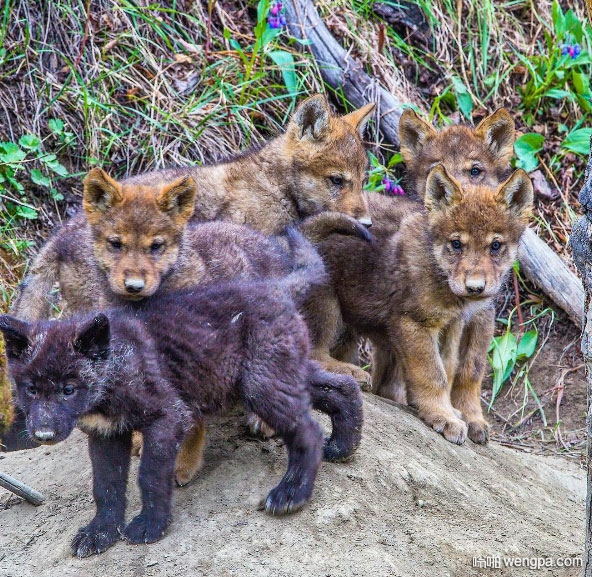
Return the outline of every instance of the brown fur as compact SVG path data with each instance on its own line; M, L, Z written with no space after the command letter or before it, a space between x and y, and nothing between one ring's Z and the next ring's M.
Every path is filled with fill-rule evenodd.
M513 120L505 109L500 109L484 119L476 128L459 125L450 126L437 131L409 108L402 113L399 125L399 135L401 152L408 171L409 189L413 195L423 199L425 194L425 184L429 171L438 164L443 164L449 174L461 183L496 187L510 175L510 164L515 136ZM309 301L307 319L314 347L313 358L321 362L325 369L338 373L351 374L365 389L370 388L371 375L354 364L357 354L357 335L348 326L344 325L334 289L329 286L316 288L316 294ZM391 199L381 203L369 203L371 219L385 221L384 210L388 212L391 202L395 207L401 199ZM399 402L405 402L405 389L400 389L396 397ZM376 353L375 360L380 357Z
M331 237L319 247L330 271L339 306L337 310L340 320L371 340L376 353L373 386L379 395L396 399L397 381L404 380L411 404L418 407L420 417L452 442L463 443L467 432L474 442L486 442L488 434L487 424L482 415L479 393L486 362L486 354L493 332L494 300L515 258L518 242L530 214L533 194L531 182L523 171L517 171L498 188L460 183L448 175L444 167L440 165L432 170L427 180L425 208L409 199L390 199L376 195L370 197L372 215L376 215L373 228L376 244L363 244L348 238ZM458 250L451 244L457 240L461 243ZM456 410L461 413L467 424L459 418ZM502 243L498 251L494 242Z
M191 175L199 185L200 193L196 198L193 220L200 221L222 220L248 225L266 234L278 234L305 217L327 210L344 213L367 225L371 223L362 189L368 160L362 139L366 122L374 108L374 104L369 104L347 115L339 117L331 114L326 101L320 94L305 100L298 106L285 132L259 149L251 149L237 157L218 164L200 167L177 168L144 174L131 178L129 182L136 185L152 185L155 180L171 181L185 175Z

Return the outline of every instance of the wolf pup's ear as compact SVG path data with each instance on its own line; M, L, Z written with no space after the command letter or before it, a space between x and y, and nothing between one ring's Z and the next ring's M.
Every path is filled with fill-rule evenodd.
M476 134L485 141L486 144L496 158L509 163L513 155L513 150L515 138L515 133L514 122L510 114L507 110L502 108L496 111L481 121L476 129Z
M84 181L83 202L83 206L86 213L102 212L121 202L123 198L120 184L109 176L106 172L98 168L94 168L89 172Z
M363 137L366 125L375 108L375 103L370 103L342 117L348 124L358 131L360 137Z
M462 200L463 196L461 189L457 182L448 174L443 164L439 164L432 169L428 175L426 183L426 187L425 206L428 211L436 210L457 204Z
M30 344L29 338L30 330L30 324L8 315L0 315L0 330L3 334L6 353L8 358L21 358Z
M526 225L532 213L534 194L532 182L527 173L523 169L518 169L498 188L497 195L498 202L504 205Z
M421 152L427 140L431 137L436 136L436 131L431 125L420 118L411 108L406 108L402 114L399 123L399 140L402 157L406 165L412 164L414 160Z
M311 140L323 140L329 131L330 127L330 111L327 103L323 95L318 94L305 99L297 108L292 119L297 128L297 137L300 141L304 139Z
M109 356L110 344L110 325L108 317L104 314L100 313L93 318L82 325L79 329L73 342L73 346L76 351L94 360L105 359Z
M156 202L160 209L182 224L190 218L194 210L194 203L197 190L197 185L194 179L190 176L184 176L163 188L157 197Z

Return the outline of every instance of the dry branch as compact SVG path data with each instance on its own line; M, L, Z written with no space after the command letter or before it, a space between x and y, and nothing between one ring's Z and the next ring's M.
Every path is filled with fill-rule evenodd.
M45 498L42 494L4 473L0 472L0 486L23 498L32 504L36 506L40 505L44 502Z
M386 140L398 147L398 125L401 113L401 102L381 86L377 80L366 74L361 65L352 58L335 39L324 24L312 2L308 0L295 0L286 3L288 25L292 35L303 40L308 40L310 49L318 65L324 81L335 90L342 91L346 98L358 108L371 101L378 102L378 115L381 130ZM584 308L584 293L580 282L555 252L544 243L534 232L529 230L523 237L519 253L519 261L526 277L565 311L576 325L581 328Z

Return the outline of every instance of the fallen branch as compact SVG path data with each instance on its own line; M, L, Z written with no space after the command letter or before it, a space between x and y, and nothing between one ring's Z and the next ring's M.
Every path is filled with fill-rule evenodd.
M402 103L365 72L360 64L352 58L335 39L324 24L312 2L308 0L293 0L286 3L286 17L291 34L297 38L310 41L308 45L318 65L324 81L334 89L343 92L344 96L356 107L360 107L371 101L377 102L380 129L386 140L398 147L398 125L402 109ZM539 238L531 229L523 236L519 253L519 262L527 278L567 313L569 318L581 328L584 308L584 294L580 281L563 262L560 257Z
M0 472L0 486L23 498L33 505L38 506L44 502L45 498L42 494L4 473Z

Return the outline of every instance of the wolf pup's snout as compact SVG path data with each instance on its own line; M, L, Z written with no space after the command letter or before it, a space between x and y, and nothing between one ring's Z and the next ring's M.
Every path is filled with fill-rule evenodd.
M126 278L124 282L125 288L128 293L132 294L136 294L141 292L145 287L145 282L142 278L133 277L131 278Z
M465 282L465 287L469 295L478 295L484 292L485 288L485 279L482 277L472 277L474 278L468 277Z

